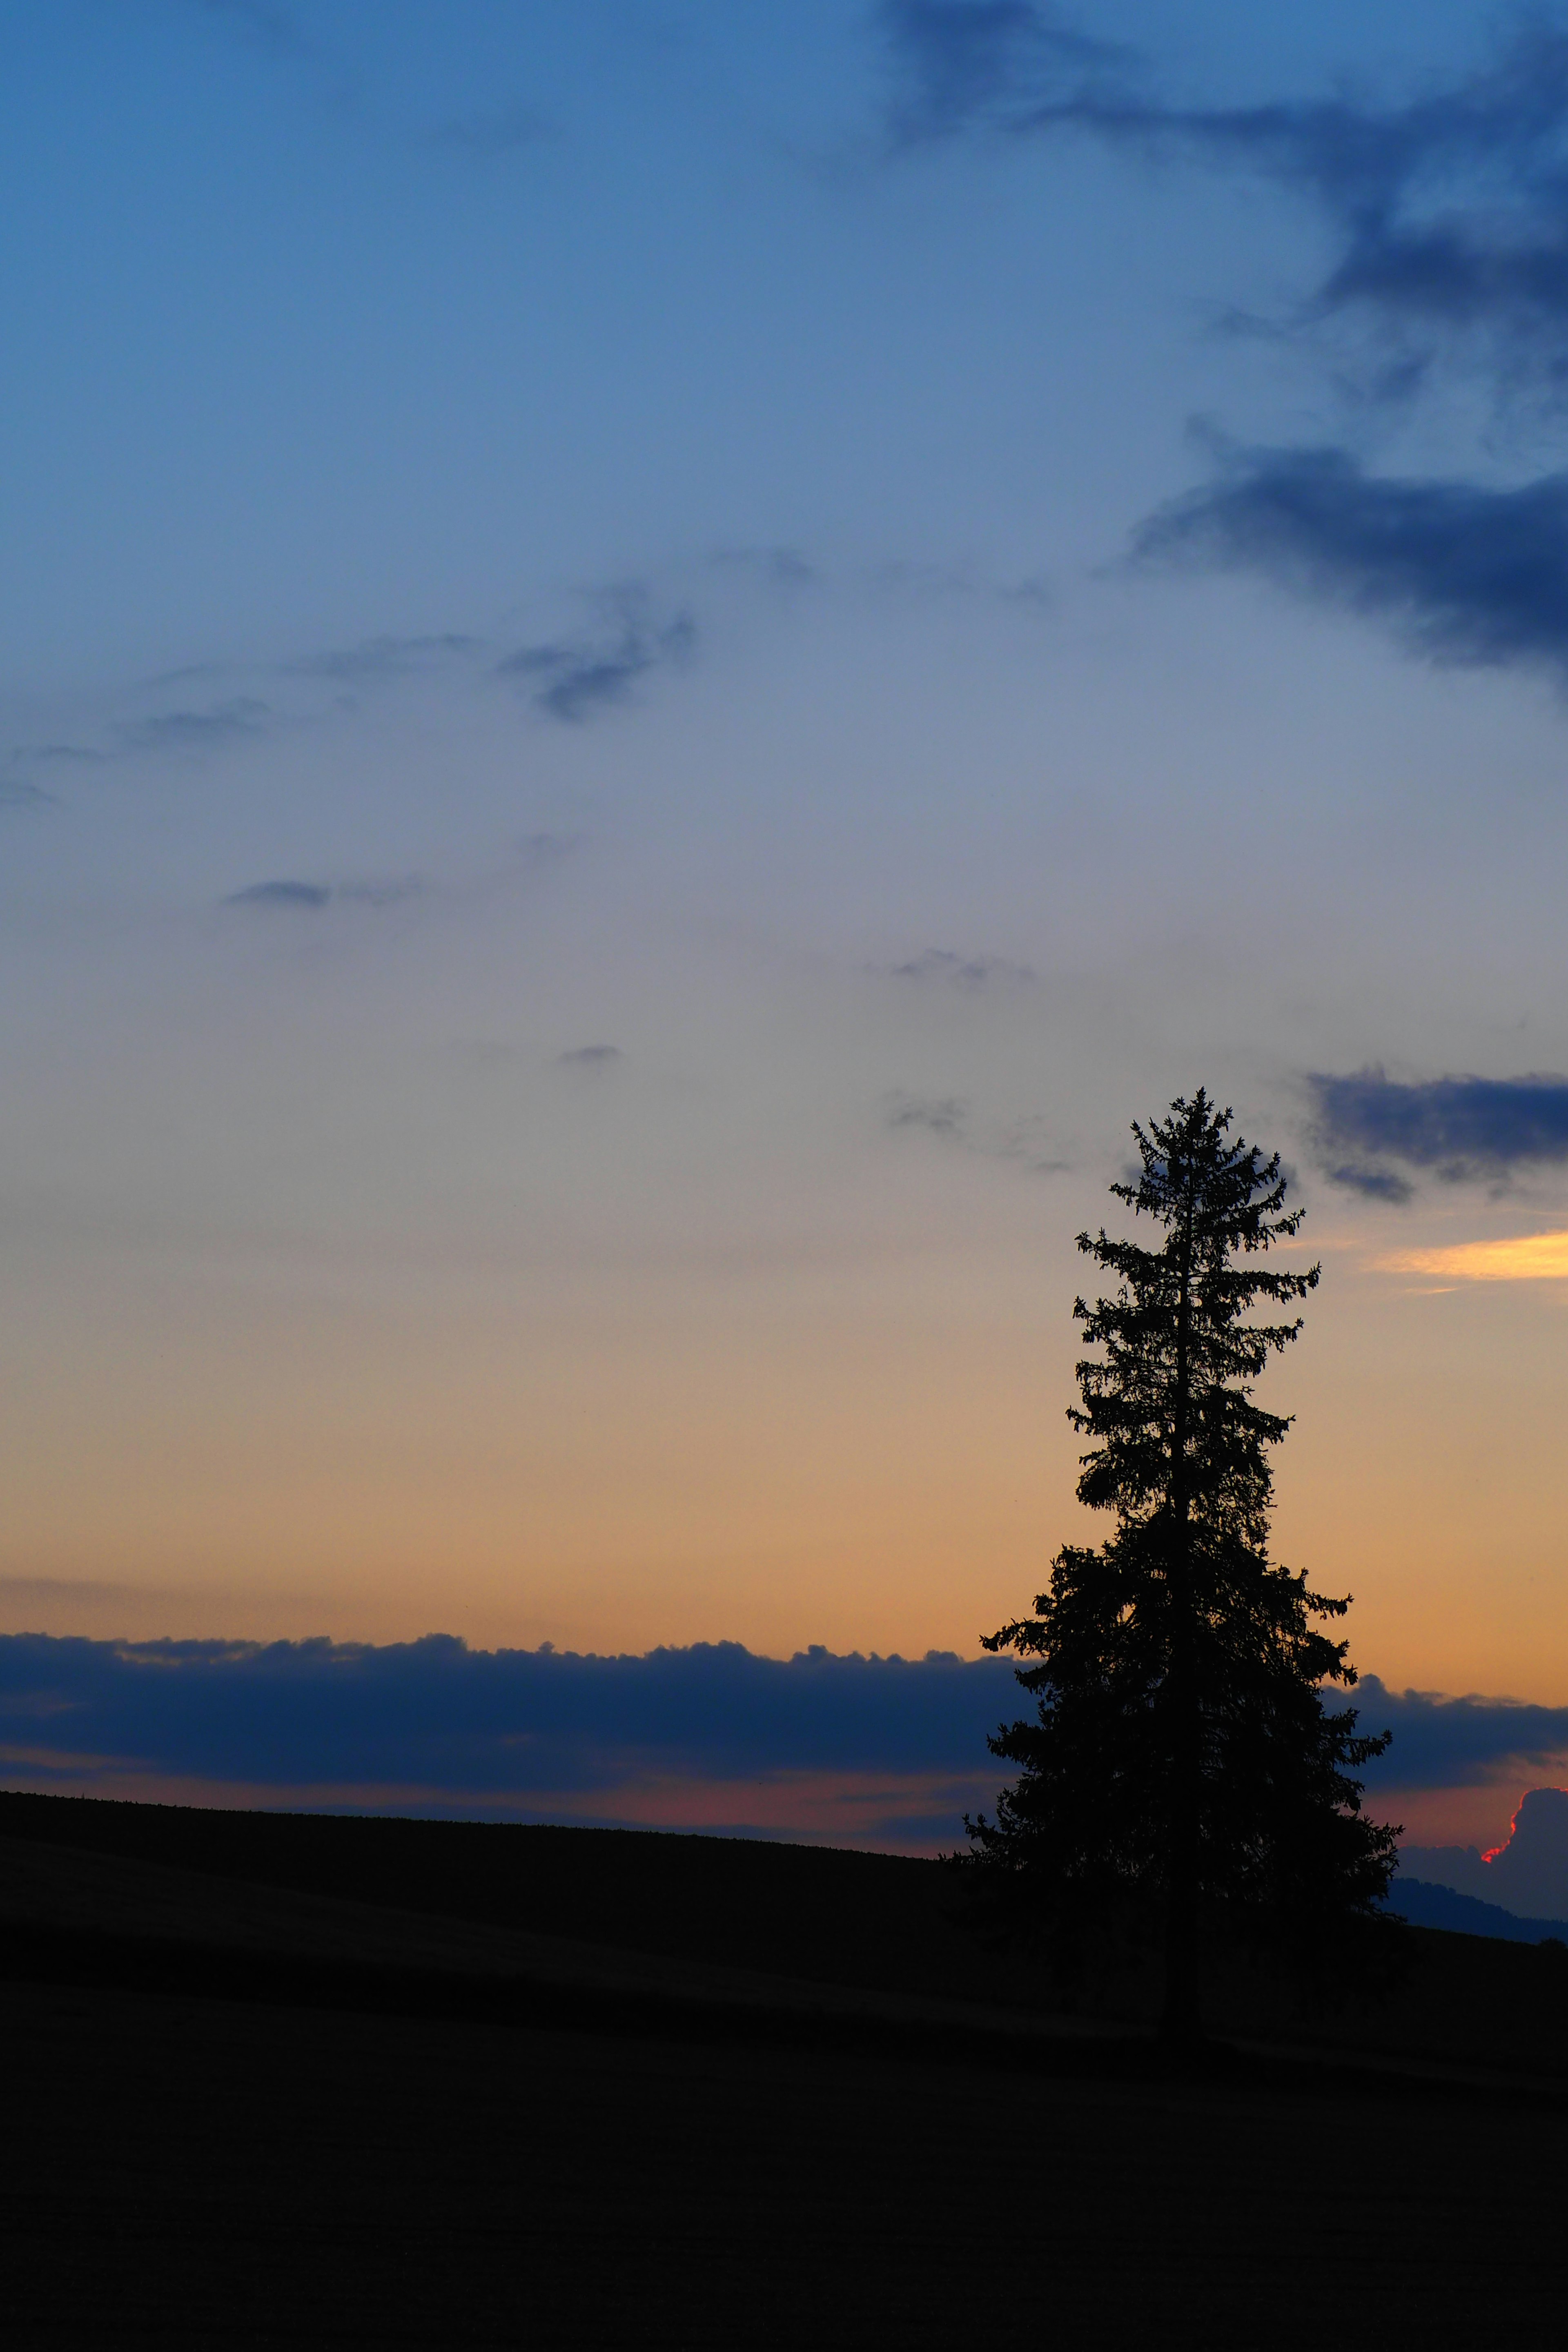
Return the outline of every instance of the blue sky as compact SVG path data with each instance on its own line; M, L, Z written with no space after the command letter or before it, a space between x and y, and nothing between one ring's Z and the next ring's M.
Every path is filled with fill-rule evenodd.
M1 8L5 312L0 1120L0 1621L20 1632L652 1648L661 1643L972 1653L1072 1535L1073 1234L1105 1213L1131 1120L1203 1082L1290 1163L1326 1277L1275 1400L1300 1420L1280 1463L1280 1555L1357 1598L1354 1654L1392 1685L1568 1700L1568 1601L1561 1583L1563 1251L1568 1158L1562 894L1565 831L1568 16L1457 5L1036 7L1022 0L540 5L18 0Z

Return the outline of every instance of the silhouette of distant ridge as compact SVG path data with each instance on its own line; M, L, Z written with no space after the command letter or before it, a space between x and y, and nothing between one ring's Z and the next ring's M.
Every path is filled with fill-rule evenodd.
M1406 1879L1402 1875L1395 1882L1386 1907L1415 1925L1531 1944L1555 1939L1568 1944L1568 1921L1521 1917L1498 1906L1430 1882Z
M1514 1814L1507 1841L1486 1854L1474 1847L1404 1845L1400 1856L1401 1885L1406 1871L1418 1882L1448 1889L1524 1919L1568 1916L1568 1790L1545 1785L1525 1791Z

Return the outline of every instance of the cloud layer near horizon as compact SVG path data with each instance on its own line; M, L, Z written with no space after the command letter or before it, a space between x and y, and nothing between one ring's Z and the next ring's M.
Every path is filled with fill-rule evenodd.
M161 1642L127 1643L22 1634L0 1638L0 1769L33 1786L135 1795L164 1782L249 1792L252 1800L404 1810L498 1812L757 1829L843 1830L875 1843L957 1839L963 1809L992 1802L997 1775L987 1762L984 1738L1016 1697L1010 1666L995 1658L838 1656L818 1648L779 1662L730 1643L658 1649L639 1657L479 1649L438 1634L410 1643Z
M20 1634L0 1638L0 1768L12 1784L107 1795L184 1794L197 1801L601 1820L841 1837L877 1846L960 1843L962 1811L990 1807L1000 1775L986 1755L986 1734L1025 1707L1007 1659L931 1654L919 1661L808 1650L782 1662L727 1642L614 1657L542 1650L479 1651L448 1635L384 1646L330 1643L110 1642ZM1390 1690L1368 1676L1354 1695L1368 1729L1394 1728L1394 1753L1369 1775L1370 1790L1472 1787L1545 1766L1568 1751L1568 1710Z

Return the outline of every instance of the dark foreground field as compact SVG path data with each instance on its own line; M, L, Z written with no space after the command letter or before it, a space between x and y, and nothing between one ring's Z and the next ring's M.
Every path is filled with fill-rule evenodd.
M1559 2340L1568 2271L1560 2218L1568 2164L1568 1981L1552 1953L1426 1936L1413 1981L1389 2008L1312 2026L1318 2044L1225 2047L1191 2079L1163 2079L1149 2044L1114 2028L1065 2032L1037 2009L1028 1975L985 1955L949 1919L947 1882L934 1865L715 1841L178 1812L0 1797L5 2092L0 2255L8 2346L899 2346L1300 2345L1344 2335L1393 2346Z

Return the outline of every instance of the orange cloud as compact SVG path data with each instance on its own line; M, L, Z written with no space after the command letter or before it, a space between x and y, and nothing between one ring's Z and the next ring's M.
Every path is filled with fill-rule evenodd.
M1568 1280L1568 1230L1393 1254L1373 1262L1379 1271L1425 1274L1472 1281Z

